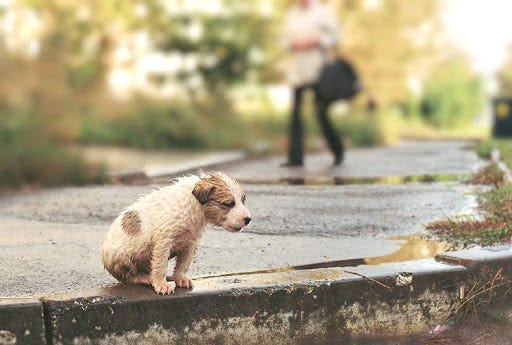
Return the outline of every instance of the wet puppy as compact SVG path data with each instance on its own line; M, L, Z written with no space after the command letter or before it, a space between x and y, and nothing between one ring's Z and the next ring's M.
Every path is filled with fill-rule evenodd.
M111 226L103 243L101 256L105 268L120 282L151 284L157 294L171 294L174 290L174 284L166 281L168 260L176 256L176 264L172 278L178 287L192 288L193 282L186 275L199 241L207 224L220 226L231 232L238 232L251 221L251 216L245 206L245 193L237 181L221 172L214 172L200 176L191 176L179 178L171 185L157 190L143 197L127 208L118 216Z

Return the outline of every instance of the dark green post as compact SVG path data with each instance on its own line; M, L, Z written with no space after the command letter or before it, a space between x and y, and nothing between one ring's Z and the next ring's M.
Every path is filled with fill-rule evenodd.
M493 113L494 117L493 136L496 137L512 137L512 98L506 97L501 97L493 99Z

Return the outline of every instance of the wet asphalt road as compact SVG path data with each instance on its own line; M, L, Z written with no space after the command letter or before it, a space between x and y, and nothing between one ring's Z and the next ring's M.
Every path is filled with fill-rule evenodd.
M232 234L220 229L210 229L204 236L190 272L190 276L196 276L245 271L325 261L369 257L390 254L398 248L399 242L383 240L388 237L421 231L425 223L446 216L470 212L477 205L473 194L476 187L456 182L436 182L432 183L411 183L403 185L323 185L295 186L246 184L247 204L253 216L253 221L243 233ZM110 223L122 209L156 186L94 186L79 188L60 188L0 195L0 297L15 296L37 296L70 290L79 290L111 284L115 282L102 268L99 256L102 239ZM465 142L420 142L392 148L354 150L347 155L347 160L341 168L329 170L336 176L375 176L374 168L378 162L379 176L429 174L468 174L476 169L478 161L473 152L465 150ZM274 164L278 159L229 165L225 170L247 182L251 182L251 176L273 178L298 173L296 169L283 169ZM300 176L311 177L328 176L317 172L331 163L328 155L310 156ZM436 158L450 158L449 162L441 162Z

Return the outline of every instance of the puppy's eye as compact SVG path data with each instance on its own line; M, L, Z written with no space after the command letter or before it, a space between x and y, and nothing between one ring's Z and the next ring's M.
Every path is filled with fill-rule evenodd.
M224 203L222 204L228 208L234 208L236 203L235 203L234 199L233 201Z
M245 203L246 199L246 195L244 194L242 197L242 203Z

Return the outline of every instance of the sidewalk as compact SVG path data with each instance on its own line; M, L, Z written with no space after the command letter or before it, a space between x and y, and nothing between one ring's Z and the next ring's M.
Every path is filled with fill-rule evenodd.
M332 186L328 185L295 186L246 184L247 206L253 215L253 222L242 233L232 234L220 229L209 229L202 240L190 272L191 276L215 275L230 272L242 272L318 262L386 256L398 250L403 241L391 241L385 239L420 232L425 223L445 216L472 212L477 203L472 193L475 187L454 182L423 183ZM116 282L104 270L99 259L99 253L104 234L112 221L122 209L156 186L115 186L48 189L0 197L0 228L3 249L0 253L0 297L37 297L48 294L93 288ZM477 159L473 152L463 150L464 143L422 143L398 147L371 149L360 149L349 152L346 162L339 170L330 172L344 178L344 170L352 171L351 177L364 177L365 169L351 167L366 166L367 174L372 174L373 162L386 161L380 169L382 176L388 173L383 166L389 166L389 174L407 176L419 172L415 164L423 164L426 171L447 174L471 173L477 164ZM250 172L257 176L317 176L320 169L330 164L330 157L321 155L309 157L305 171L279 168L278 160L261 160L231 164L223 170L250 183L250 177L243 173ZM420 243L427 257L433 257L438 249L435 244ZM451 161L439 162L435 157L449 157ZM414 152L403 156L403 151Z
M465 149L469 142L409 142L397 147L352 150L348 152L345 163L341 167L331 168L331 157L323 154L307 156L305 168L297 169L280 168L282 157L230 163L216 167L237 177L243 182L248 196L247 205L253 216L253 222L243 233L232 234L216 229L208 230L202 240L190 272L193 277L229 275L225 277L198 280L194 292L181 292L165 300L167 305L179 302L180 297L224 294L233 289L242 289L244 297L256 288L307 281L323 290L325 279L344 280L339 267L428 258L440 253L444 248L435 242L417 241L408 236L423 230L424 223L447 216L474 212L476 187L455 181L460 177L476 171L479 163L475 153ZM101 186L80 188L63 188L5 195L0 198L0 232L2 236L0 256L0 297L18 297L37 298L63 292L71 293L65 297L45 297L47 301L75 299L92 294L79 291L104 287L116 283L101 267L99 252L103 235L116 215L139 196L146 193L153 186ZM248 272L277 268L282 272L289 271L291 266L306 265L323 262L317 269L253 280ZM428 259L426 266L402 263L375 266L373 273L377 278L402 266L430 273L435 266ZM130 287L123 290L121 301L127 293L134 298L158 303L160 296L154 296L148 288ZM116 287L104 291L111 301L116 301ZM54 330L66 333L57 316ZM281 182L294 182L298 180L306 185L286 185ZM102 337L114 329L98 332ZM356 180L363 184L346 185ZM92 295L103 296L97 289ZM441 270L452 270L444 265Z

